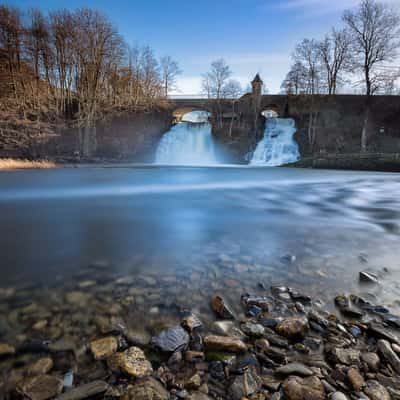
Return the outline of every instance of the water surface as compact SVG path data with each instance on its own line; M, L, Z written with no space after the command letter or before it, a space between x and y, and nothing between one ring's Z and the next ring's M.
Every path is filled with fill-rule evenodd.
M208 313L208 297L217 292L224 292L236 302L242 292L261 292L260 285L283 284L293 286L323 299L343 291L374 292L381 302L397 308L399 270L400 176L395 174L304 170L280 168L236 167L136 167L123 168L86 168L0 173L0 223L1 287L32 287L29 301L54 287L62 291L75 290L83 280L95 280L99 288L117 280L128 282L136 311L173 312L179 304ZM373 288L359 287L358 272L364 269L374 269L381 277L383 284Z

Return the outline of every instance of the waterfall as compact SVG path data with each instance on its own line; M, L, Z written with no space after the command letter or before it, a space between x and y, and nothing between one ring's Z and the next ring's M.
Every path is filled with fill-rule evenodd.
M264 137L258 144L253 154L250 164L254 165L277 166L289 163L294 162L300 159L300 155L298 145L293 136L296 132L295 121L289 118L267 118Z
M175 125L166 133L162 137L157 148L155 160L155 164L190 165L211 165L219 163L216 157L216 152L215 145L211 130L211 125L208 121L208 114L201 112L192 112L185 115L183 121Z

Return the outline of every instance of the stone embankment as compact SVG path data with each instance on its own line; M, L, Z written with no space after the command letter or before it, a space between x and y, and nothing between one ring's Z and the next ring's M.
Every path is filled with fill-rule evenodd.
M307 157L295 163L287 165L285 166L292 167L304 168L327 169L359 170L370 171L395 172L400 172L400 153L389 154L377 153L356 153L352 154L319 155L314 157Z

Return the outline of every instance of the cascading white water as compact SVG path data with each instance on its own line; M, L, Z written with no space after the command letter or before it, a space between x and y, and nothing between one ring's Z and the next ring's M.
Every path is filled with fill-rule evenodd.
M186 165L211 165L219 163L217 159L215 145L211 130L211 125L208 121L208 113L200 112L192 112L185 115L183 121L174 126L166 133L162 137L157 148L155 162L157 164Z
M295 121L289 118L267 118L264 137L258 144L253 154L250 164L255 165L278 166L296 161L300 159L300 155L298 145L293 136L296 132Z

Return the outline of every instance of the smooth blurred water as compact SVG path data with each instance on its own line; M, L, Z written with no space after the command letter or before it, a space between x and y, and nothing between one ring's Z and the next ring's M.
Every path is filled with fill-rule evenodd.
M253 154L250 164L270 166L278 166L294 162L300 160L300 155L298 145L294 139L294 135L296 131L295 122L292 118L267 118L264 137L258 144Z
M157 148L155 160L155 164L184 165L214 165L220 163L217 156L216 146L213 138L211 125L208 121L209 113L198 111L194 111L184 115L182 121L172 127L169 131L164 134L159 143Z
M129 167L125 168L88 168L35 171L4 172L0 174L0 222L1 286L40 282L47 284L72 277L90 264L106 265L108 271L135 276L150 274L186 277L194 272L204 274L204 282L215 284L226 279L226 273L218 269L221 261L234 267L243 264L248 266L247 270L240 267L229 271L241 284L238 290L251 290L259 281L291 284L322 292L344 290L357 284L358 270L368 267L380 270L386 267L390 272L384 294L390 298L399 293L398 282L400 251L399 241L400 207L400 175L392 174L304 170L280 168L230 167L201 168L167 167ZM216 275L210 282L209 271ZM366 266L360 258L369 260Z

